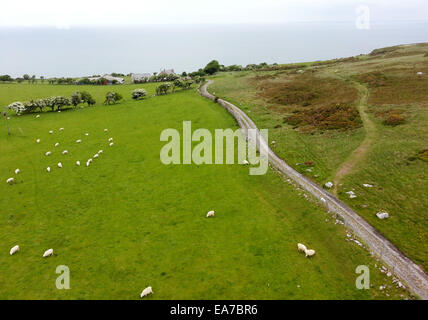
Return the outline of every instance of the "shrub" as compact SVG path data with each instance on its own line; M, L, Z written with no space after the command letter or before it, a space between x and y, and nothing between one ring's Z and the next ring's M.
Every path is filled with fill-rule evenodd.
M169 90L171 87L172 86L168 83L166 84L162 84L156 88L156 95L160 95L167 94Z
M121 95L115 92L108 92L106 95L106 100L104 102L105 105L108 105L115 104L124 97L121 96Z
M14 102L8 106L9 109L14 110L17 115L20 114L22 114L26 109L23 103L19 102Z
M71 103L70 99L62 96L57 96L59 97L55 97L55 105L57 106L57 110L62 110L60 109L66 106L70 106L71 104Z
M89 106L93 105L97 102L92 98L91 94L85 91L83 91L81 92L81 96L82 102L89 104L87 105Z
M404 123L405 121L403 117L401 115L397 114L391 114L384 120L384 124L392 126L396 126Z
M140 100L145 98L147 96L147 92L146 90L141 88L142 89L137 89L133 90L132 95L132 99L136 100Z
M75 107L82 102L82 98L80 92L76 92L72 94L71 99L71 104Z

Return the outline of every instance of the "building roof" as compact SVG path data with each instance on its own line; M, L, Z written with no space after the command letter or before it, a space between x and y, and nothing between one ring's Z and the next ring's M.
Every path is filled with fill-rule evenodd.
M175 74L174 69L166 69L162 70L159 74L160 75L168 75Z
M149 73L144 73L140 74L132 74L131 76L132 80L138 80L150 78L152 75Z

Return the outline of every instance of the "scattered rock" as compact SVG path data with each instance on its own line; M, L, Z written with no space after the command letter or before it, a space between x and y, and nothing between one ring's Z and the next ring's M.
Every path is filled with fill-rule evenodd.
M326 184L325 182L325 187L330 189L331 188L335 185L331 182L327 182Z

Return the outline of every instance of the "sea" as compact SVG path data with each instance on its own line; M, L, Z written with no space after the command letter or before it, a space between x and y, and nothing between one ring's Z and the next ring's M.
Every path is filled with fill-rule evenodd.
M367 53L376 48L401 44L428 42L428 21L372 22L368 29L357 28L354 21L348 22L298 22L278 24L223 24L219 25L207 24L156 25L117 27L78 27L0 28L0 74L8 74L15 78L25 74L48 77L78 77L111 73L149 73L158 72L163 69L174 69L177 73L194 71L204 67L208 62L214 59L225 65L239 64L243 66L254 63L293 63L346 57Z

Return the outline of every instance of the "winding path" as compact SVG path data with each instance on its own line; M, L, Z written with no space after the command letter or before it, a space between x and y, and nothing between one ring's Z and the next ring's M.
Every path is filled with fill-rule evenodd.
M367 153L371 145L376 133L376 126L372 121L367 114L367 103L369 95L368 88L356 82L354 82L355 87L359 91L360 99L357 108L361 117L365 131L365 137L361 144L354 150L350 156L338 169L333 180L334 188L333 192L336 194L338 185L343 178L345 176L352 172L356 164L362 161Z
M422 299L428 300L428 276L423 272L421 268L408 258L374 228L344 203L306 177L296 171L274 153L262 136L258 132L257 143L257 147L268 154L270 163L276 170L292 179L305 190L312 194L315 198L319 199L328 210L341 217L344 221L346 226L352 230L370 249L377 256L386 264L393 273L405 282L411 291ZM228 112L232 114L247 137L247 129L258 129L253 121L240 109L234 105L222 99L218 99L207 91L207 87L214 82L210 80L199 89L201 95L222 105Z

